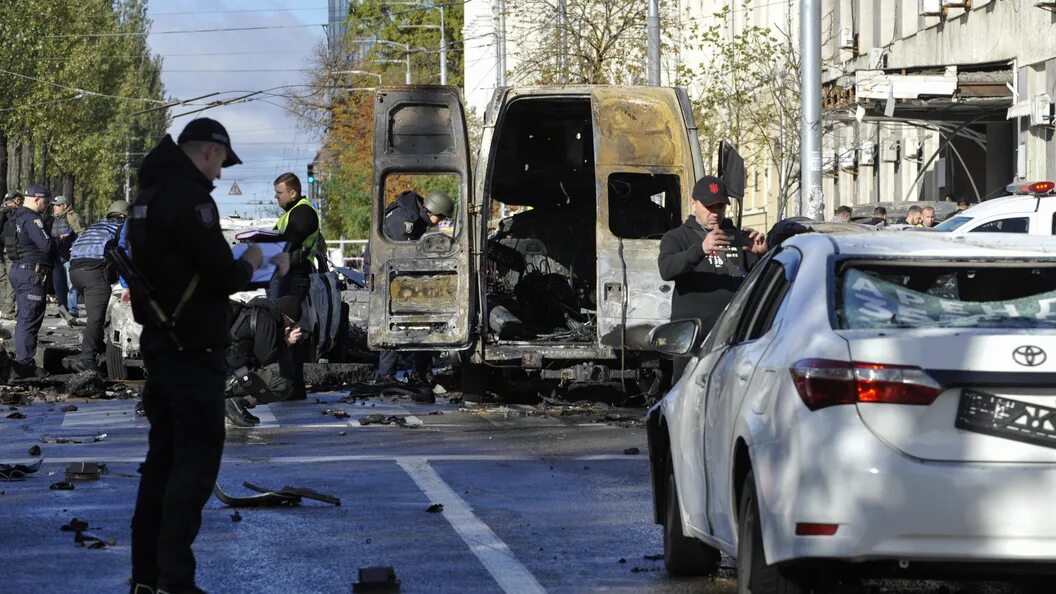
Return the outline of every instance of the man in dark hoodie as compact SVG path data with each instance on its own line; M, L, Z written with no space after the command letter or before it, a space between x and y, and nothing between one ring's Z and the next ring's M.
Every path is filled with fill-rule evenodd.
M726 209L730 202L724 182L717 177L705 176L695 183L691 196L692 215L679 227L668 231L661 240L658 264L661 276L666 281L676 281L672 302L671 320L696 318L700 320L702 337L709 332L759 256L766 253L767 246L764 234L752 229L739 230L725 217ZM675 362L673 379L677 380L686 364L686 358L678 358Z
M400 194L397 199L386 207L383 222L383 230L386 237L396 241L416 241L422 237L428 229L453 216L454 210L454 201L443 191L432 191L425 198L411 189ZM387 383L395 380L396 369L401 357L397 351L387 350L379 353L379 361L375 377L376 382ZM425 381L434 354L430 352L415 352L412 354L403 356L403 366L412 368L418 380Z
M227 374L225 351L229 339L228 296L244 287L264 261L259 247L253 246L237 261L220 230L218 211L210 193L223 168L241 162L233 151L228 134L219 122L204 118L189 122L175 143L168 134L145 158L138 175L140 191L127 223L127 239L132 258L143 277L129 279L132 307L136 321L143 325L140 343L148 376L142 397L150 428L132 526L132 592L202 592L195 586L195 561L191 546L200 527L202 508L211 495L218 474L224 439L224 387ZM288 268L288 259L283 254L274 259L280 274ZM175 323L163 324L155 309L163 311Z

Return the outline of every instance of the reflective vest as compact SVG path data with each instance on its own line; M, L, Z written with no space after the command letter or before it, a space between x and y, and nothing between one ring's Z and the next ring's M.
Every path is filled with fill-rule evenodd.
M321 226L321 218L318 212L307 198L302 197L293 207L287 210L281 215L274 228L280 233L285 233L290 215L297 207L306 206L316 212L317 218ZM300 247L304 250L306 259L311 263L311 258L316 252L315 247L321 236L318 227L317 230L308 236Z
M92 224L75 240L71 249L71 261L80 259L101 260L105 257L105 250L108 245L116 240L123 222L115 220L104 219Z

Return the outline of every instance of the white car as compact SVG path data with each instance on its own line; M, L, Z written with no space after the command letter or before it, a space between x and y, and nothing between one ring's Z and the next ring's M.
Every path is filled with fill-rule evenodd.
M942 231L957 235L983 232L1016 233L1051 236L1056 234L1056 196L1052 193L1056 185L1052 181L1008 185L1006 189L1010 195L988 200L954 215L935 227L933 231Z
M671 573L707 573L717 569L720 551L738 558L738 592L805 592L844 580L878 576L916 577L954 568L960 576L973 569L999 580L1007 571L1056 573L1056 254L1056 239L1000 234L952 236L935 233L913 234L882 232L838 235L806 234L787 239L756 266L703 343L697 339L697 321L677 321L657 327L649 337L654 347L669 354L689 353L693 358L671 391L646 414L656 522L664 525L665 564Z

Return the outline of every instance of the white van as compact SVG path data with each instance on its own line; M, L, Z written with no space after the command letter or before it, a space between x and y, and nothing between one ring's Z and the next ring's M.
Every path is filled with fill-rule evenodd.
M1050 236L1056 234L1056 196L1053 192L1056 183L1048 181L1020 184L1011 184L1006 188L1010 195L989 200L956 214L939 225L933 230L948 232L954 235L983 232L1017 233Z

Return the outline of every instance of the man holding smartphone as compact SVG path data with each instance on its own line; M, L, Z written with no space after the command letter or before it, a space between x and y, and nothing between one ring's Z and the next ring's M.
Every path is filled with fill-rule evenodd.
M704 176L694 184L690 203L692 213L682 225L665 233L661 240L658 264L661 277L666 281L675 281L675 288L672 299L672 320L696 318L701 321L701 335L708 333L739 287L748 271L767 250L764 233L751 229L738 230L725 215L730 201L724 181L716 177ZM675 359L674 380L679 377L685 365L685 359Z

